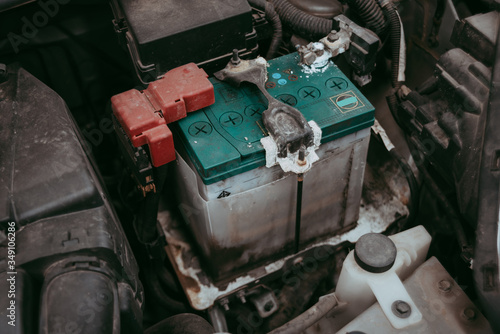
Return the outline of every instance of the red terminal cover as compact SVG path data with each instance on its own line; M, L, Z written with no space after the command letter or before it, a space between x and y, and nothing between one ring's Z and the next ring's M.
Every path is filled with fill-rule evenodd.
M171 70L160 79L149 84L148 88L142 91L133 89L114 96L111 99L113 113L136 148L148 144L153 166L158 167L176 159L172 134L167 124L186 117L187 113L209 106L215 102L213 85L209 82L207 73L192 62Z

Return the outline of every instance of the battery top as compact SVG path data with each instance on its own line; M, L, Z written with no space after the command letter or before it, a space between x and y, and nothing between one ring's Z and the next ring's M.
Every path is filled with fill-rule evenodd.
M187 153L205 184L210 184L255 168L265 165L265 152L259 140L268 135L262 121L262 114L267 108L267 100L254 85L245 83L237 88L211 77L215 93L215 104L191 114L178 122L175 130ZM272 96L300 110L308 121L314 120L322 130L322 144L371 126L374 121L374 108L360 92L333 63L312 73L306 73L299 63L298 53L294 53L269 61L267 89Z

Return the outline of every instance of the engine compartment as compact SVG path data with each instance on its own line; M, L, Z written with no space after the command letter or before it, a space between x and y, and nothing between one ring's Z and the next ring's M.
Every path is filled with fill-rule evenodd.
M0 2L0 156L0 208L1 333L434 333L486 333L498 331L498 177L497 98L499 18L496 1L449 1L301 0L245 1L39 1L27 4L22 1Z

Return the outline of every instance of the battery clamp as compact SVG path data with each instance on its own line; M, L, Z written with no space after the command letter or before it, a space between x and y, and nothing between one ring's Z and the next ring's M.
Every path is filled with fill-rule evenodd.
M262 122L270 136L260 139L262 145L266 152L266 167L270 168L279 163L284 172L292 172L301 174L309 170L314 162L320 159L314 151L318 149L321 141L321 130L314 121L308 122L302 113L294 107L270 95L265 86L268 80L267 71L268 64L262 57L252 60L241 60L238 56L238 51L234 50L233 57L224 69L214 74L216 78L238 87L245 81L255 85L267 101L267 108L262 114Z

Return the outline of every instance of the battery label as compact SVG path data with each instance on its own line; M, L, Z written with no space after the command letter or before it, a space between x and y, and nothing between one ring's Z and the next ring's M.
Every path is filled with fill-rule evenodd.
M366 106L364 104L357 96L353 91L349 91L330 97L330 99L337 107L342 113L346 113Z

